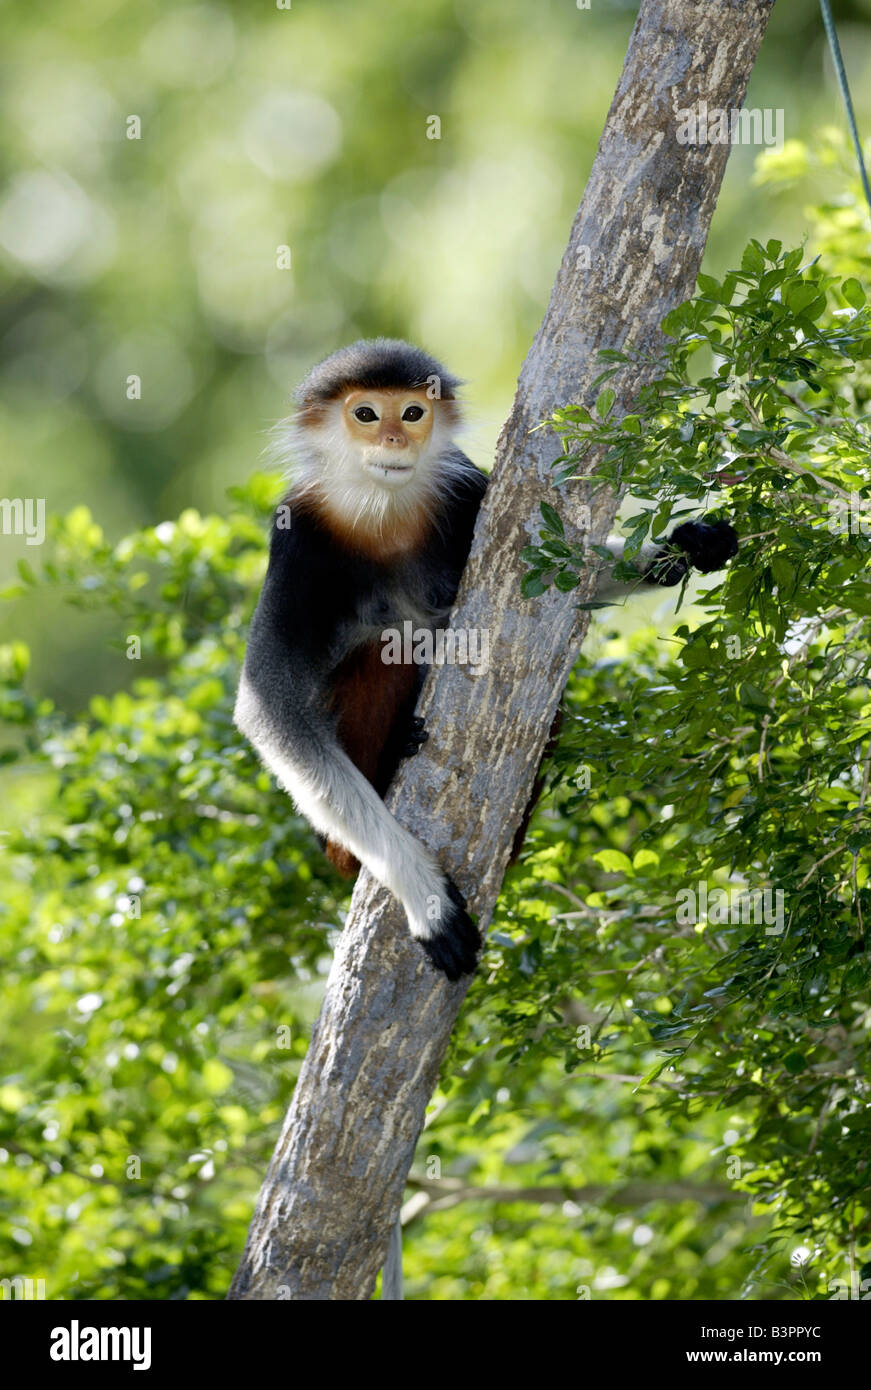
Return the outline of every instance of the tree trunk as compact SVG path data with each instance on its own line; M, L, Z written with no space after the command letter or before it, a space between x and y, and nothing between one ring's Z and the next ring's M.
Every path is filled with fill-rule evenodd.
M599 347L656 346L664 314L692 294L729 147L678 143L678 112L706 100L709 110L739 108L774 0L644 0L624 67L545 317L521 372L514 407L499 439L495 466L451 626L490 631L490 671L476 677L467 666L442 666L428 676L422 703L430 740L398 776L387 801L398 818L435 851L466 895L483 928L489 923L511 846L559 699L586 632L588 615L576 606L582 591L521 600L522 547L535 540L558 441L551 430L530 431L562 404L591 401ZM323 1005L229 1295L233 1299L363 1300L370 1297L396 1220L425 1111L467 985L452 985L430 968L389 894L363 872L332 966ZM599 492L593 504L592 543L607 535L618 501ZM642 383L637 370L613 378L618 408L627 406ZM583 484L573 483L563 500L564 513L588 500ZM572 91L571 64L586 61L580 51L554 57Z

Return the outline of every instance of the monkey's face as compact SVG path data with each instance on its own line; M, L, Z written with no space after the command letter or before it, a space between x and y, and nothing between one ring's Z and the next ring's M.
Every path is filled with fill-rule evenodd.
M342 400L342 419L347 441L359 459L363 471L383 486L393 489L402 487L412 479L426 458L433 431L435 402L428 397L425 387L416 389L352 390Z

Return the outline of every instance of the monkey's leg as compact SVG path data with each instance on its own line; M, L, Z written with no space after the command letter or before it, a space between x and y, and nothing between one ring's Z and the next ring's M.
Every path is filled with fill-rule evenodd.
M323 845L326 858L337 870L343 878L354 879L360 868L360 862L346 849L332 840L326 838Z
M381 647L367 646L352 654L338 674L331 699L331 707L338 711L337 734L340 744L353 763L383 797L398 761L393 749L397 726L404 726L416 699L419 682L418 667L384 663L381 659ZM359 860L345 847L328 838L325 847L326 857L343 876L353 878L360 869Z

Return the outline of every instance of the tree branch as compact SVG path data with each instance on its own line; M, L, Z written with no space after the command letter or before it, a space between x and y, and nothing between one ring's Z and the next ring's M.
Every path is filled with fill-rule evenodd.
M729 147L677 143L678 112L705 100L710 108L739 108L774 0L645 0L549 305L521 373L513 409L499 439L496 463L452 621L456 628L490 630L490 673L475 678L465 666L442 666L428 677L422 704L431 737L398 779L387 800L398 818L435 851L487 926L555 711L590 616L576 606L590 594L583 587L568 596L551 589L530 603L520 599L521 549L536 537L552 462L562 451L552 429L534 429L560 405L594 400L599 347L657 347L664 313L692 294ZM432 971L389 895L364 873L359 879L295 1094L258 1201L245 1252L228 1296L234 1299L368 1300L398 1212L425 1111L467 984L452 985ZM591 542L605 540L618 500L600 488L592 497L582 481L564 490L564 505L579 519L581 502L592 504ZM619 408L628 406L645 376L626 366L611 381ZM567 525L569 543L582 540L581 527ZM584 58L581 45L572 57L579 78ZM598 461L592 453L582 465L586 477Z
M416 1189L415 1195L403 1206L402 1223L404 1228L423 1213L446 1210L467 1201L483 1201L505 1203L558 1204L568 1201L580 1204L635 1208L659 1201L674 1203L690 1200L710 1204L744 1201L748 1195L724 1184L683 1182L632 1182L621 1185L593 1184L578 1186L547 1185L520 1187L489 1185L467 1185L455 1180L432 1180L409 1175L408 1185ZM419 1199L426 1195L426 1203Z

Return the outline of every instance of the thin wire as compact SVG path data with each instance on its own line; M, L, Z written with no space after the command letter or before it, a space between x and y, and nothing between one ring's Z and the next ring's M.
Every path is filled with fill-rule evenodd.
M834 65L846 111L849 126L858 162L862 182L866 199L871 210L871 186L866 168L844 65L829 0L820 0L822 16L832 55Z

